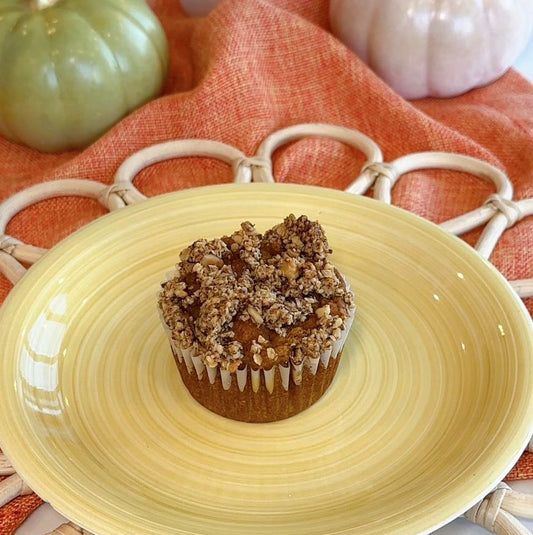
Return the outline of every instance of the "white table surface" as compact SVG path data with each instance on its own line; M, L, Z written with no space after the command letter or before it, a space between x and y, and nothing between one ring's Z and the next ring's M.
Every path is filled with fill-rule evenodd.
M44 504L16 531L16 535L43 535L48 533L68 520L52 509L48 504ZM446 526L436 531L434 535L487 535L488 532L480 527L472 524L463 518L458 518ZM533 36L527 48L520 57L515 64L515 68L533 83ZM509 485L516 490L533 494L533 480L529 481L523 481L513 482ZM524 525L533 532L533 520L523 520Z

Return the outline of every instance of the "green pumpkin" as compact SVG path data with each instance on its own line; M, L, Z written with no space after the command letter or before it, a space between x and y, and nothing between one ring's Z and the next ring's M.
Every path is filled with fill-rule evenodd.
M159 94L165 81L168 62L168 48L166 38L160 23L144 0L0 0L0 134L11 140L45 152L53 152L83 148L99 137L121 118Z

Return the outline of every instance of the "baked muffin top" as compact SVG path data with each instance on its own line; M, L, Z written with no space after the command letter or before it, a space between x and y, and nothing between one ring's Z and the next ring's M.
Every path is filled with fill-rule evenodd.
M171 331L173 339L183 348L193 347L197 356L209 367L219 367L232 372L247 365L255 369L269 369L274 365L301 364L306 357L315 358L328 349L339 339L346 320L354 306L354 295L347 289L344 279L327 258L331 252L324 230L318 222L311 221L304 215L297 218L291 214L280 224L261 235L250 221L242 223L240 229L229 236L211 240L199 239L182 251L173 277L162 284L158 304L164 320Z

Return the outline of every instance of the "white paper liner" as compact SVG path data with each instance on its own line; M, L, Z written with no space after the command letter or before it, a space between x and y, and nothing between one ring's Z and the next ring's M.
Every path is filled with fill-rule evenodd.
M354 321L356 314L357 308L355 305L351 310L350 308L350 313L348 317L345 321L345 326L344 330L347 334L350 330Z
M158 307L158 312L161 323L166 333L174 353L177 357L179 362L181 363L183 359L181 349L178 344L174 341L170 330L163 318L162 310Z
M194 367L193 360L192 362L192 357L194 353L194 349L192 347L188 348L181 348L182 355L186 365L189 374L193 371Z
M290 364L291 368L291 377L295 385L299 385L302 383L303 375L303 363L299 364Z
M177 356L180 363L183 362L183 356L182 351L178 344L172 340L171 341L171 345L174 350L174 351Z
M264 376L265 385L267 390L271 395L274 390L274 385L275 377L274 373L275 371L275 367L273 367L269 370L263 370Z
M328 368L330 358L332 353L332 348L330 348L322 353L320 359L324 367Z
M332 348L331 357L331 358L336 359L337 356L344 343L343 336L341 333L341 336L334 344Z
M304 364L307 369L314 375L317 373L318 367L320 360L321 360L319 355L318 357L305 359Z
M251 369L251 376L252 388L254 392L258 392L260 385L260 370Z
M223 389L228 391L231 385L231 379L232 381L231 373L227 370L222 370L221 368L220 373Z
M344 346L354 320L356 308L355 310L355 306L350 312L350 314L345 323L345 328L342 330L340 338L337 340L333 346L331 355L334 360L342 350Z
M250 379L253 392L258 392L262 381L269 393L273 393L275 382L275 369L279 370L283 389L287 392L291 378L295 385L300 385L302 381L304 368L308 369L314 376L317 372L320 364L327 368L331 359L336 359L344 346L355 316L356 308L350 310L350 316L346 319L344 328L339 339L335 342L331 348L325 351L317 358L307 358L300 364L287 363L286 365L279 365L268 370L255 370L247 366L243 370L238 370L235 374L239 390L243 392ZM179 362L185 362L189 374L195 372L200 381L205 370L211 384L215 383L217 375L220 375L223 388L228 391L232 382L232 373L219 367L210 367L205 365L199 357L195 355L194 348L181 348L177 342L172 338L172 333L164 321L160 312L161 320L175 354Z
M290 378L290 366L288 365L284 366L279 364L278 369L279 369L282 383L282 387L283 387L285 391L288 391Z
M216 367L206 367L208 374L209 382L214 385L218 371L218 368Z
M243 392L246 386L247 380L248 367L247 366L243 369L238 369L236 373L238 387L241 392Z
M195 355L191 357L192 359L193 364L197 374L198 379L201 380L204 372L205 366L201 358Z

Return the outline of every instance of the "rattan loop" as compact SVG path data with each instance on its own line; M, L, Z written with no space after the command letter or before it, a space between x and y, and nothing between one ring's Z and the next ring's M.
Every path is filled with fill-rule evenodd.
M61 179L37 184L19 192L0 203L0 271L14 284L21 278L26 270L19 261L31 264L43 255L46 251L45 249L28 245L5 234L8 223L14 216L26 208L36 203L59 196L76 196L92 198L98 200L107 186L95 181L79 179Z
M23 265L19 262L11 255L0 250L0 271L13 285L17 283L22 277L25 274L26 270Z
M268 181L263 178L272 175L272 164L270 159L258 157L243 157L234 160L232 165L234 174L236 181L243 182L247 182L251 181L256 182L261 182ZM246 177L246 180L237 180L237 177Z
M60 196L77 196L98 199L102 192L107 186L98 182L92 180L76 179L63 179L59 180L40 183L21 191L3 201L0 205L0 233L5 233L7 225L13 217L24 209L33 204L49 199Z
M511 199L513 194L512 184L504 172L485 161L465 155L456 153L438 152L422 152L404 155L392 162L400 174L405 174L412 171L426 169L446 169L460 171L473 175L493 183L502 198Z
M82 528L71 522L63 524L48 534L49 535L93 535L88 531L87 531Z
M506 230L528 215L533 215L533 198L514 201L503 198L497 194L493 194L489 198L482 209L491 210L493 214L481 234L475 247L479 254L485 259L489 259L501 236ZM531 296L531 289L523 291L519 290L520 297L527 297Z
M334 125L318 123L308 123L295 125L279 130L271 134L262 142L257 151L256 156L262 160L270 161L275 150L284 145L297 140L307 137L324 137L336 140L353 147L361 151L365 154L367 162L382 162L382 152L378 145L370 138L356 130ZM267 182L275 182L271 169L261 168L256 181ZM363 178L364 184L357 183L357 179L345 190L351 193L360 193L366 191L367 185Z
M496 488L493 492L489 494L482 500L465 513L465 517L471 521L482 526L489 531L494 532L495 525L501 510L506 493L510 490L509 486L502 482Z
M8 235L0 234L0 250L1 250L14 257L14 251L17 246L23 243L21 241Z
M520 280L510 281L510 283L513 288L521 298L525 299L526 298L533 298L533 279L524 279ZM533 438L531 442L530 441L529 451L533 452Z
M124 201L129 204L146 199L145 195L138 191L133 184L136 175L142 170L156 163L171 159L185 157L205 157L219 159L233 166L235 161L246 159L246 155L234 147L221 142L202 139L188 139L171 141L147 147L129 156L121 165L116 172L114 182L120 189L127 189L124 195ZM251 182L251 177L250 167L242 166L236 169L235 182Z
M129 183L116 184L114 183L107 187L99 195L97 200L111 211L124 207L130 203L127 194L133 190Z
M5 455L6 454L0 453L0 475L4 475L2 476L9 475L10 475L16 472L15 471L11 463Z
M390 205L391 201L391 191L400 175L396 167L392 164L384 162L372 162L363 166L362 174L368 174L374 184L374 197Z
M525 217L525 213L517 202L504 198L498 194L491 194L485 203L493 206L504 215L507 221L507 228L514 226L519 221Z
M0 482L0 507L3 507L7 503L11 501L18 496L30 494L32 490L18 474L14 473Z
M371 162L365 165L364 165L361 172L368 172L372 174L376 178L382 178L390 182L391 187L393 186L398 178L399 174L396 168L391 164L384 162Z
M17 260L17 249L25 246L19 240L7 235L0 235L0 273L3 273L8 280L13 284L15 284L19 281L26 271L23 265Z
M503 171L484 161L466 155L442 152L423 152L405 155L391 162L400 176L409 172L424 169L446 169L460 171L468 173L493 183L500 198L508 200L512 199L513 193L512 183ZM486 205L477 209L445 222L441 223L441 227L454 234L462 234L487 222L494 214L494 207Z

